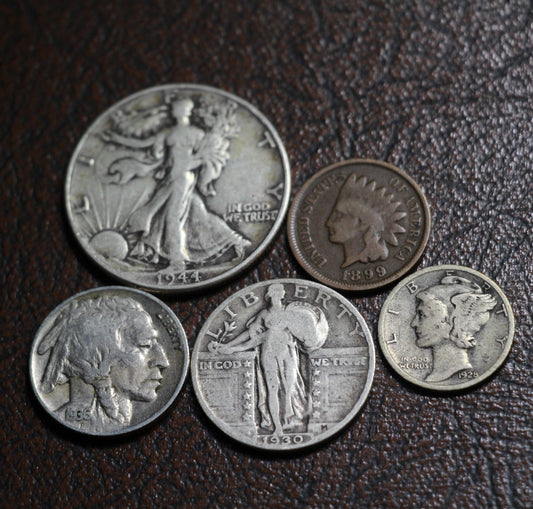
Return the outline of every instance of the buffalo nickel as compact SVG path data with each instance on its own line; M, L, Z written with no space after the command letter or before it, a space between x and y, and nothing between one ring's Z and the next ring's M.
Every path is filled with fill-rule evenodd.
M198 85L174 84L147 89L126 98L110 108L91 125L75 150L69 165L66 186L66 210L75 236L88 255L103 269L123 282L154 291L175 292L200 289L223 281L250 265L263 252L282 224L290 194L290 173L287 154L277 133L268 120L253 106L239 97L217 89Z
M372 338L364 319L350 302L334 291L320 284L298 279L280 279L258 283L238 291L220 305L205 323L196 341L191 360L191 374L195 391L202 407L211 420L228 435L247 445L270 450L291 450L315 444L331 436L347 424L361 408L369 393L374 374L375 358Z
M103 287L78 294L59 305L45 320L36 334L30 357L30 376L33 389L40 403L52 417L67 427L90 435L105 436L127 433L143 427L161 415L172 403L182 387L188 368L188 347L184 330L173 312L158 299L141 291L120 287Z
M306 182L296 196L289 212L288 231L291 249L299 262L308 273L320 282L339 289L356 291L374 289L385 285L401 277L413 267L420 257L427 243L431 224L429 208L425 196L412 178L403 171L387 163L366 159L354 159L337 163L321 170Z
M394 370L406 380L424 388L442 391L448 391L468 388L486 379L500 367L510 351L514 335L514 320L511 306L500 288L488 277L470 268L452 265L444 265L423 269L402 280L392 291L384 303L379 320L379 340L383 353Z

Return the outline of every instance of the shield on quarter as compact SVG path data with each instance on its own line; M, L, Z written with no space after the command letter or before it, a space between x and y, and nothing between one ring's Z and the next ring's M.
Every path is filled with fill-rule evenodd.
M312 445L330 437L346 425L360 410L369 393L374 374L375 356L371 335L362 317L352 304L336 292L318 283L295 279L278 279L259 283L240 290L220 305L206 322L196 341L192 356L191 371L195 392L205 412L218 427L236 440L251 446L271 450L290 450Z

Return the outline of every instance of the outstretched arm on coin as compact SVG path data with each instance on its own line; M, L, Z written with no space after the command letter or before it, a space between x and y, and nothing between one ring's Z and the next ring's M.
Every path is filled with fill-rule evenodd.
M157 161L151 164L147 164L132 157L125 158L119 159L112 163L108 170L108 174L113 183L118 184L124 184L136 177L144 177L148 175L153 171L161 167L161 162Z
M217 349L220 353L231 353L249 350L259 345L263 342L265 328L263 324L263 320L262 313L259 313L252 321L248 323L248 329L242 333L233 340L228 343L219 345Z
M110 130L107 130L101 134L101 138L106 142L110 142L134 149L143 149L151 147L155 145L157 146L162 144L165 137L165 133L161 132L149 137L140 139L127 137Z
M233 342L229 344L221 345L218 350L219 352L224 353L231 353L240 352L253 349L263 343L264 338L264 334L259 334L254 337L251 337L248 332L244 333L245 337L243 340L240 336L236 339L240 339L239 344L235 345Z

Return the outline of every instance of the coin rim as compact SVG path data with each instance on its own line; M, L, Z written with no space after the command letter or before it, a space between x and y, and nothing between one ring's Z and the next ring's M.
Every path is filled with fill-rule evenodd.
M346 298L334 290L317 282L294 278L280 278L276 279L266 280L239 289L217 306L210 314L196 338L191 357L191 378L196 398L205 413L215 426L231 438L245 445L256 449L283 452L309 448L326 440L335 435L347 426L359 412L368 398L372 386L375 373L375 362L376 358L373 338L365 319L356 307ZM335 297L355 315L362 327L369 350L368 372L363 390L352 410L340 421L318 437L313 437L311 441L302 445L296 444L286 447L276 447L276 444L260 444L247 442L245 435L237 433L229 426L212 412L202 396L199 384L197 367L201 338L205 336L213 317L221 311L242 292L250 291L257 287L276 283L287 284L299 284L311 286L333 292Z
M407 273L418 262L426 247L430 235L432 218L427 198L420 187L409 174L392 164L372 159L360 159L356 158L340 161L324 168L313 175L307 180L296 194L292 202L287 218L289 243L292 253L302 268L309 274L320 282L337 289L348 291L365 291L380 288L397 280ZM420 244L410 261L388 277L379 280L374 283L354 284L344 284L340 281L328 277L322 274L312 266L299 248L296 231L297 208L305 196L308 189L312 185L326 173L333 171L340 167L351 165L361 165L370 164L383 167L396 173L410 185L418 196L422 204L426 222Z
M189 365L189 352L187 336L183 327L176 315L168 306L155 296L141 290L133 288L121 286L106 286L86 290L72 296L62 302L49 312L42 322L34 337L30 352L29 364L29 372L30 380L33 391L42 407L53 419L62 425L80 434L89 435L96 437L107 437L125 435L136 431L152 423L165 413L174 402L180 392L187 377ZM169 314L182 336L183 358L183 366L181 375L177 384L176 388L167 401L159 410L143 421L135 425L126 427L122 430L116 430L112 432L95 432L88 430L83 430L75 427L62 420L50 410L48 406L42 399L34 377L34 358L36 358L37 340L40 339L44 329L50 326L51 316L54 320L64 307L73 301L92 293L103 293L118 291L125 293L130 292L136 294L153 301Z
M496 370L500 368L507 358L510 352L514 338L515 330L514 314L509 301L498 284L484 274L474 269L458 265L448 264L427 267L416 272L407 277L397 284L388 296L383 305L380 314L378 324L378 338L381 350L386 358L388 363L402 378L415 385L435 391L450 392L458 391L475 386L479 384L491 376ZM500 297L508 313L509 325L509 340L495 363L481 375L475 379L471 379L453 386L441 385L438 383L429 383L419 380L405 372L399 367L388 350L384 339L385 333L386 310L398 292L411 281L427 273L446 270L463 271L474 275L489 283Z
M122 283L144 290L165 294L172 294L192 292L200 289L212 287L230 279L253 264L264 252L279 231L284 221L288 209L291 192L291 171L288 155L280 137L273 125L258 109L247 101L231 93L211 86L186 83L160 85L144 89L128 96L113 104L97 117L86 130L76 146L68 165L65 186L65 206L70 227L79 245L85 254L106 273ZM74 227L74 218L71 208L70 191L72 177L77 159L86 141L93 129L100 121L125 104L143 95L168 90L177 90L183 92L188 91L192 92L209 93L225 97L237 103L246 109L262 123L272 136L281 159L282 172L285 177L285 186L279 209L279 213L270 230L254 251L233 268L205 281L190 283L168 287L147 284L137 281L135 277L130 278L113 269L94 256L82 241L79 232Z

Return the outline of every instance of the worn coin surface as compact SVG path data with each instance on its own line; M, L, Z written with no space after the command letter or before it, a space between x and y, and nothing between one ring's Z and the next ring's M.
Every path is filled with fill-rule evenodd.
M425 196L412 178L403 171L387 163L366 159L354 159L340 162L325 168L308 180L297 194L289 211L288 232L291 249L299 262L306 271L320 282L336 288L353 291L374 289L385 285L401 277L413 267L420 257L427 243L431 224L429 208Z
M290 450L315 444L331 436L347 424L361 408L369 393L374 374L375 358L372 338L364 319L350 302L334 291L318 283L295 279L279 279L259 283L240 290L221 304L206 322L196 341L191 360L191 374L196 395L205 412L218 427L238 441L258 448L274 450Z
M66 210L74 233L81 246L100 267L123 282L154 291L173 292L199 289L226 280L252 263L264 250L278 230L285 215L290 194L290 173L287 155L278 135L268 120L254 107L239 97L217 89L198 85L176 84L147 89L126 98L110 108L95 121L80 141L70 161L66 183Z
M448 391L468 388L486 379L500 367L510 351L514 335L514 319L511 306L500 288L488 277L470 268L452 265L441 265L420 270L401 281L392 291L384 303L379 320L379 340L383 353L394 370L405 379L424 388L442 391Z
M37 398L46 411L59 422L70 428L90 435L105 436L127 433L143 427L161 415L172 403L182 387L188 368L188 345L183 328L173 312L158 299L142 291L121 287L103 287L75 295L58 306L45 320L36 334L30 354L30 380Z

